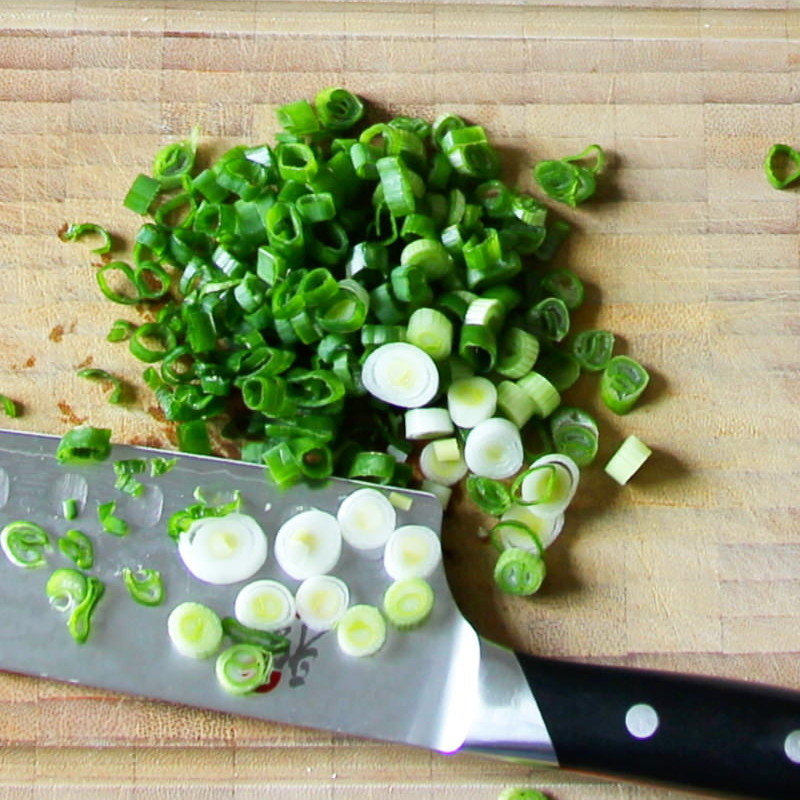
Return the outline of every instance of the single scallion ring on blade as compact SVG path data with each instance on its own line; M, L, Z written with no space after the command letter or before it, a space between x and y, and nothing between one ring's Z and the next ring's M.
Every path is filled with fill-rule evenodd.
M348 586L339 578L329 575L318 575L306 579L299 587L295 597L298 617L310 630L329 630L335 627L347 610L350 600L350 594Z
M408 578L428 578L441 562L441 543L439 537L434 530L427 526L415 524L398 527L388 541L384 553L384 568L388 575L396 580Z
M290 625L295 615L295 602L291 591L280 582L268 579L254 581L246 585L239 591L234 604L234 614L237 621L247 627L261 631L275 631Z
M256 520L247 515L235 512L221 516L209 516L194 520L187 530L181 533L178 539L178 552L188 571L201 581L213 584L230 584L248 579L260 569L266 560L268 548L266 535Z
M175 607L169 615L167 622L168 635L175 648L180 654L190 658L203 659L210 657L218 650L223 638L223 631L220 618L213 610L202 604L194 602L184 602Z
M621 485L625 485L652 454L651 449L634 435L630 435L624 441L606 465L605 472Z
M285 573L296 580L302 580L329 572L334 568L340 557L342 542L340 526L335 516L317 509L311 509L296 514L284 523L277 532L274 548L278 564Z
M353 606L347 610L339 622L336 629L338 646L345 654L354 657L365 657L375 654L383 645L386 639L386 624L380 612L376 607L365 604Z
M369 550L384 546L396 527L396 510L388 498L376 489L365 488L356 490L343 499L337 511L337 517L343 539L356 549Z

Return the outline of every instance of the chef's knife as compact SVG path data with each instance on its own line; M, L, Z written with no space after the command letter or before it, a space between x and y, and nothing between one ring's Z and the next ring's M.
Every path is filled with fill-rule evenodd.
M391 632L383 649L372 658L354 659L340 653L333 634L312 632L298 622L290 627L290 652L278 660L279 680L271 691L238 698L225 693L216 683L212 662L187 659L172 650L165 628L169 610L186 599L206 603L224 616L230 614L239 586L212 586L196 580L184 569L166 532L167 517L193 502L195 488L221 499L241 491L245 509L271 534L291 515L311 506L335 513L338 502L359 484L341 480L279 492L267 484L258 465L181 454L174 469L156 478L142 477L146 489L138 499L116 491L113 460L163 457L163 451L117 444L108 462L82 467L65 467L54 459L58 437L0 431L0 527L19 518L39 523L55 537L76 526L92 537L96 554L94 573L108 585L87 643L78 646L70 637L61 614L49 608L43 587L52 568L70 565L56 550L47 555L50 569L24 570L0 557L0 668L258 718L431 748L443 752L468 751L628 780L678 786L702 792L774 800L800 798L800 693L748 683L552 660L512 652L478 636L458 612L441 568L431 580L437 599L430 622L412 633ZM348 582L354 602L378 603L389 581L380 560L346 549L334 573ZM167 586L167 603L155 609L134 605L123 588L119 573L125 566L159 568ZM442 513L439 501L427 494L403 490L412 506L399 514L398 524L420 523L440 529ZM111 499L118 501L117 514L129 521L131 533L122 539L100 532L96 506ZM256 577L274 577L296 588L271 557ZM81 516L71 522L62 518L62 502L69 497L78 500Z

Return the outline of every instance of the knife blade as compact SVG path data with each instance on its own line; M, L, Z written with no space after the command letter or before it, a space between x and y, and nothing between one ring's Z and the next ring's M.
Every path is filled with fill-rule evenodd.
M48 554L48 569L24 570L0 558L0 669L82 684L224 712L428 748L447 753L466 751L615 778L670 785L733 796L781 800L800 797L800 692L740 682L555 660L516 653L480 637L458 611L442 567L429 579L437 598L430 621L414 632L391 631L382 650L372 658L354 659L339 652L334 633L312 632L298 621L289 629L290 650L276 661L279 679L271 691L240 697L227 694L216 682L212 662L187 659L174 651L167 635L167 614L178 603L191 600L207 604L223 616L230 615L239 586L213 586L194 579L185 569L166 530L168 516L193 502L196 488L220 502L240 491L246 512L258 520L272 541L281 522L310 506L334 513L343 498L362 483L333 479L320 486L301 485L283 493L265 482L261 466L224 459L177 454L176 467L161 477L142 477L143 495L134 498L115 489L114 460L164 457L164 450L116 444L108 461L81 467L64 466L54 458L59 437L0 430L0 526L21 518L41 524L54 538L75 526L91 536L97 557L92 572L108 586L87 642L79 646L70 637L62 616L48 606L44 586L51 569L69 564L54 551ZM353 602L379 604L389 582L380 558L346 548L333 573L348 582ZM137 605L128 597L120 576L124 567L159 569L166 583L166 603L154 609ZM421 492L394 489L411 499L410 509L398 512L398 524L424 524L440 531L443 510L437 498ZM130 522L131 534L121 539L101 532L96 506L116 499L118 515ZM297 588L270 557L256 578L274 578ZM76 521L63 519L62 502L74 497L82 513Z

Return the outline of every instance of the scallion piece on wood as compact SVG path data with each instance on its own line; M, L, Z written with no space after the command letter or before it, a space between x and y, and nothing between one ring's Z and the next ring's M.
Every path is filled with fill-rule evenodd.
M113 375L104 369L94 368L86 368L80 370L76 373L78 377L108 384L112 387L108 395L108 402L115 404L119 403L123 400L124 387L124 383L121 378Z
M766 155L763 166L765 175L770 184L777 189L784 189L800 178L800 151L788 145L779 143L772 146Z
M582 369L589 371L599 371L605 368L612 356L615 342L614 334L607 330L589 329L576 334L571 343L572 353Z
M0 394L0 403L5 414L10 417L17 417L19 414L18 406L12 399L3 394Z
M500 516L512 505L511 497L507 486L499 480L473 475L469 475L466 481L466 489L468 495L474 504L484 512L493 516Z
M549 420L551 436L556 450L570 457L580 467L588 466L594 459L597 453L599 441L598 426L593 417L587 412L581 409L569 406L561 406L549 416Z
M90 426L79 426L66 433L60 440L56 450L55 457L61 464L78 465L96 463L106 460L112 451L110 441L111 433L110 429L97 428Z
M115 342L124 341L130 338L136 326L127 320L119 319L113 323L105 339L110 342Z
M95 223L87 223L77 224L69 224L59 236L65 241L76 241L82 237L91 235L100 237L101 243L96 247L91 249L91 252L102 255L109 253L112 247L113 242L110 234L104 227Z
M626 438L606 465L605 472L621 485L625 485L652 454L651 449L633 434Z
M123 201L124 206L135 213L142 215L147 214L162 189L162 185L160 181L146 175L140 173L134 180Z
M541 557L531 552L518 548L512 547L503 551L500 555L494 569L494 576L495 582L502 592L508 594L525 596L533 594L539 589L546 575L545 563Z
M617 414L624 414L630 411L642 395L649 382L649 375L646 369L637 361L627 356L621 355L610 359L606 365L601 376L600 395L603 402L610 410Z

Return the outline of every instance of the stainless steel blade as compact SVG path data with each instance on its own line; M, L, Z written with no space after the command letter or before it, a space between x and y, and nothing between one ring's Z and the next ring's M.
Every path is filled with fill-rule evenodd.
M195 661L176 654L165 631L168 612L185 599L205 603L222 615L232 615L234 599L242 584L214 586L195 580L184 568L165 529L168 516L194 502L193 491L200 485L207 496L229 498L234 490L242 492L245 510L259 521L273 544L275 530L293 513L312 506L334 513L342 498L360 484L335 479L316 489L304 485L282 493L268 485L259 466L221 459L182 455L173 471L156 478L144 477L145 494L135 499L114 489L113 460L165 456L163 451L117 444L108 462L85 467L64 467L54 457L58 437L0 430L0 527L15 519L27 519L42 525L54 538L74 526L86 532L95 544L96 566L90 571L104 581L108 589L96 612L90 641L80 646L70 638L63 615L50 608L43 588L52 569L71 564L55 549L48 557L48 569L23 570L0 556L0 668L275 721L424 746L449 753L461 747L479 711L486 706L479 685L480 640L456 608L441 567L432 578L437 600L430 623L408 634L390 630L386 646L373 658L353 659L340 653L333 633L315 634L298 622L291 626L291 653L277 662L282 676L272 692L241 697L229 696L216 683L213 660ZM353 602L379 603L389 582L379 557L368 557L346 546L334 573L349 583ZM166 582L167 600L160 608L141 607L130 599L119 575L125 566L159 568ZM398 524L421 523L440 531L442 511L438 500L422 492L402 491L414 500L409 511L398 511ZM129 522L132 531L123 539L101 532L96 506L111 499L118 500L118 514ZM279 579L294 590L298 584L284 575L271 555L257 576ZM71 523L62 517L62 501L70 496L80 500L81 515Z

